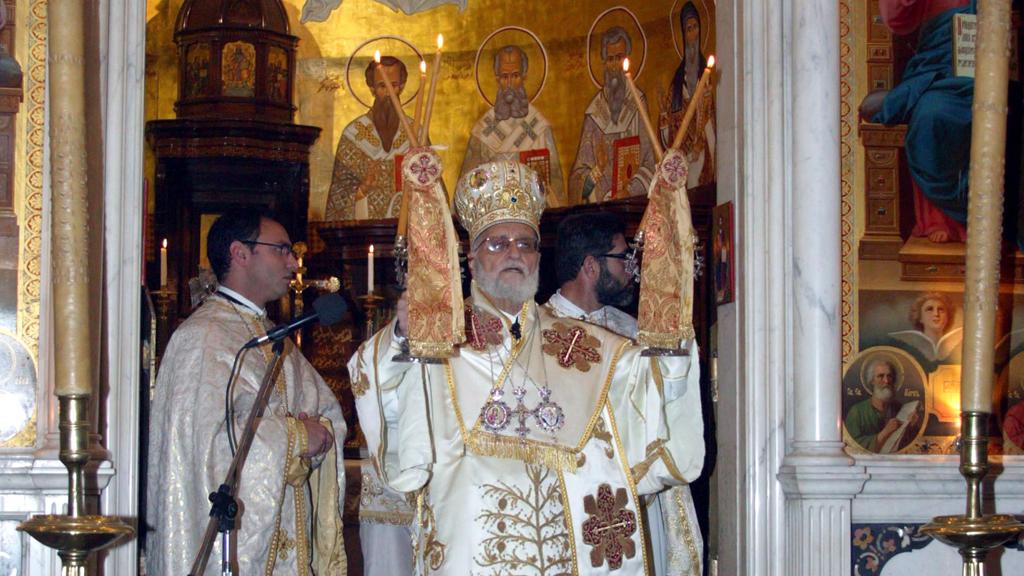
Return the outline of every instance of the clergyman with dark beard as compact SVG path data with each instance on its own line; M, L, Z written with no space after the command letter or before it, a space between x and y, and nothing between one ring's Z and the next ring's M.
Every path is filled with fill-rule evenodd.
M629 251L625 238L625 225L619 216L611 212L570 214L559 223L556 254L557 278L560 287L548 302L558 315L583 320L603 326L621 335L635 339L637 331L637 319L619 309L631 306L635 298L637 287L630 262L626 259Z
M601 38L601 60L603 64L603 83L600 91L595 95L586 111L577 154L570 175L570 198L574 204L599 202L616 198L646 194L653 173L655 161L650 139L642 128L639 110L628 92L623 67L623 59L633 54L632 39L624 28L616 26L605 31Z
M625 238L625 224L617 214L610 212L570 214L559 223L556 253L557 276L560 287L546 305L554 315L582 320L601 326L618 334L635 340L637 335L637 319L618 308L631 306L636 296L637 290L632 262L628 259L629 251ZM651 546L654 574L675 573L667 567L690 564L681 574L700 574L700 565L692 566L694 560L676 552L686 548L685 542L692 542L697 550L702 550L703 540L690 488L684 485L672 488L647 501L647 520L645 527ZM689 521L679 524L678 519L685 516ZM681 524L676 530L668 527ZM698 551L697 562L701 555Z
M365 70L365 81L373 96L371 109L347 125L343 132L337 148L325 214L326 220L378 219L396 216L400 205L400 190L396 189L396 175L401 157L408 151L409 143L400 127L401 121L389 97L383 74L371 59ZM408 76L405 64L395 57L383 56L382 65L400 98Z
M531 97L527 92L527 76L530 71L530 60L525 50L515 44L500 47L494 54L493 69L497 83L497 90L492 107L477 121L472 130L461 170L463 175L484 163L503 160L519 162L527 165L539 174L548 207L566 206L564 182L558 153L550 123L530 102Z

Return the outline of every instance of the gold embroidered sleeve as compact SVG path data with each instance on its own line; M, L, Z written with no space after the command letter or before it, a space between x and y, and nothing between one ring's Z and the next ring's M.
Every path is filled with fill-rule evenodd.
M288 416L287 420L288 436L288 449L285 473L285 481L290 485L298 487L303 485L311 470L310 459L300 456L308 450L308 435L304 424L298 419Z

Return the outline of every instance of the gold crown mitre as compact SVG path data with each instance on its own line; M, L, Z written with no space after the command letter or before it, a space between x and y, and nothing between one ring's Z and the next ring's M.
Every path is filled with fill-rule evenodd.
M482 164L462 176L456 189L455 204L460 221L469 233L471 244L475 243L479 234L495 224L510 222L523 223L530 227L539 235L539 224L545 202L538 175L534 170L518 162L503 161Z

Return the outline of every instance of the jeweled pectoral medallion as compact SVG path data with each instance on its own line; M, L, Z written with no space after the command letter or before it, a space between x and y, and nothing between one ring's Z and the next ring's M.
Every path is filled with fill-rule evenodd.
M538 426L549 433L554 434L564 426L564 412L560 406L556 403L548 401L544 401L537 405L535 409L534 415Z
M492 389L490 399L482 406L480 418L481 423L486 430L493 433L497 433L506 429L512 417L512 409L501 399L504 393L503 389Z
M542 429L551 434L554 434L563 427L565 420L564 412L560 405L550 400L551 390L545 386L540 392L542 400L534 409L534 415L537 425Z

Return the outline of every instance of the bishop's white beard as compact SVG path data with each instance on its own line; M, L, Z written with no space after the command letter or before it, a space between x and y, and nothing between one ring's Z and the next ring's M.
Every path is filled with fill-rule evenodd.
M531 273L527 273L525 264L519 263L511 263L492 274L484 271L480 261L476 258L473 262L473 278L480 289L493 299L504 300L521 304L534 297L539 285L539 267ZM512 283L500 281L499 277L502 271L511 268L516 268L522 271L524 276L520 281Z

